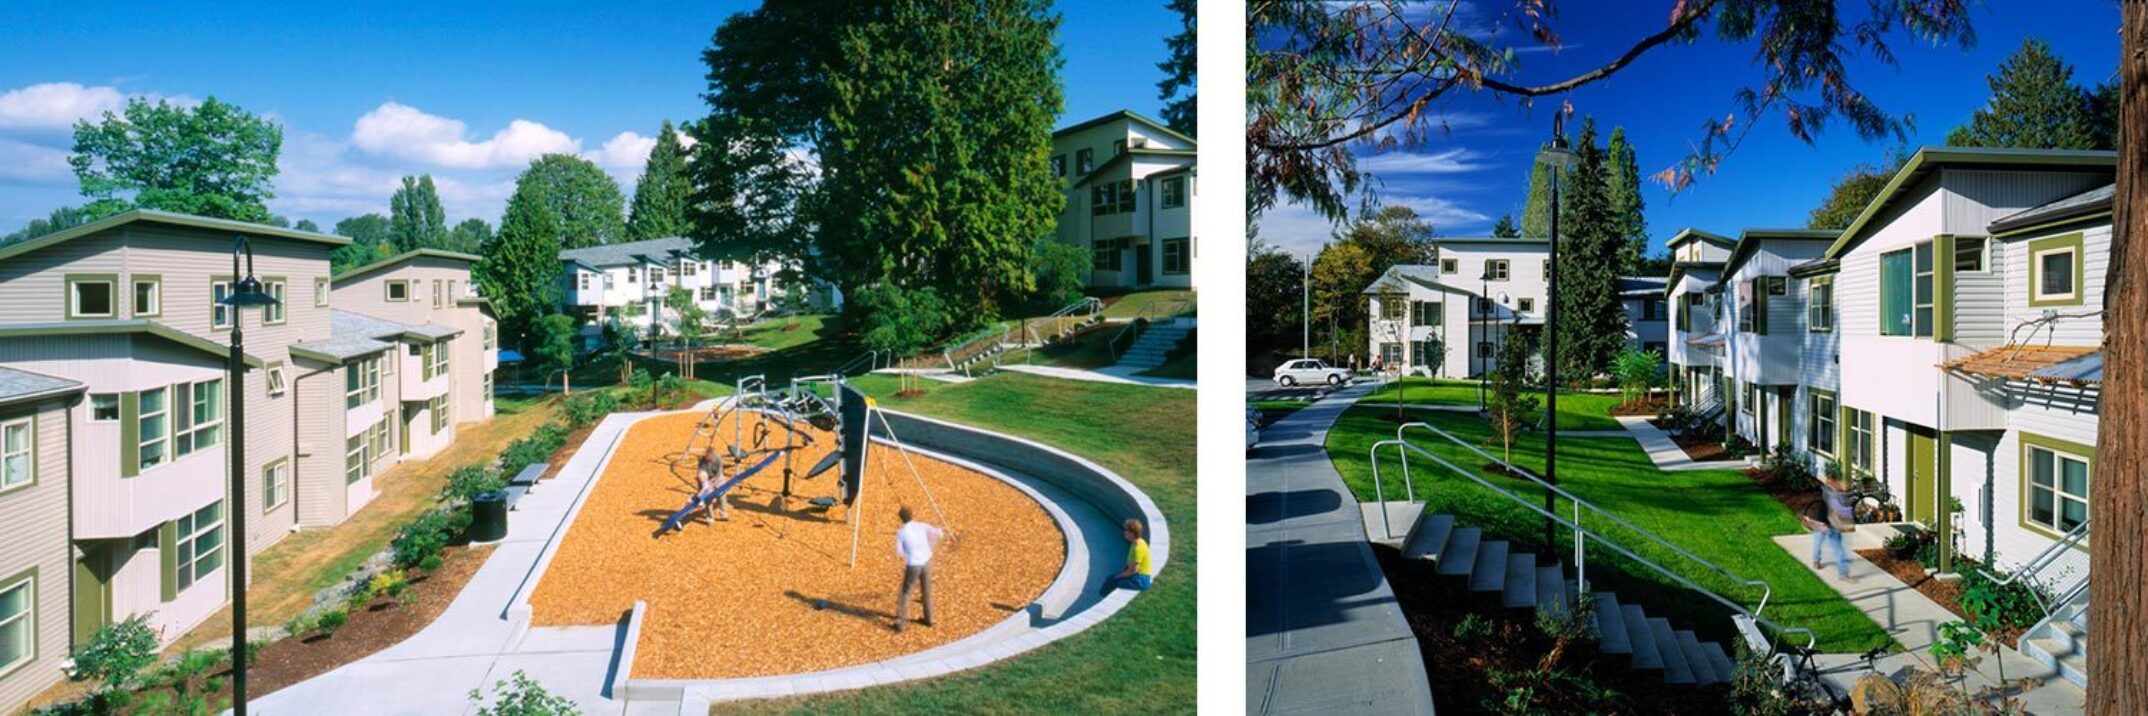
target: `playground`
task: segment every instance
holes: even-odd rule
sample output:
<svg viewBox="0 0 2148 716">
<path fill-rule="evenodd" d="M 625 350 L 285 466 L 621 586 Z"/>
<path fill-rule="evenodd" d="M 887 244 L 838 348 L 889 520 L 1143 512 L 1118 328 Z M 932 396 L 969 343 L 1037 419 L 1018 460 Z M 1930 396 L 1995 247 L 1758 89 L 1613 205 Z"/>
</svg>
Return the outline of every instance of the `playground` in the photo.
<svg viewBox="0 0 2148 716">
<path fill-rule="evenodd" d="M 788 406 L 680 411 L 643 418 L 626 429 L 571 523 L 530 599 L 533 627 L 614 625 L 638 601 L 646 604 L 632 673 L 639 679 L 725 679 L 820 671 L 886 660 L 969 638 L 1022 613 L 1059 577 L 1069 548 L 1061 527 L 1031 494 L 998 478 L 879 438 L 862 448 L 867 411 L 858 409 L 838 426 L 830 401 L 799 401 Z M 894 544 L 899 506 L 949 532 L 933 558 L 934 623 L 922 626 L 919 604 L 910 605 L 910 627 L 899 634 L 891 628 L 903 569 Z M 697 496 L 697 467 L 704 454 L 718 457 L 722 474 Z M 699 506 L 728 497 L 729 519 L 710 518 Z"/>
</svg>

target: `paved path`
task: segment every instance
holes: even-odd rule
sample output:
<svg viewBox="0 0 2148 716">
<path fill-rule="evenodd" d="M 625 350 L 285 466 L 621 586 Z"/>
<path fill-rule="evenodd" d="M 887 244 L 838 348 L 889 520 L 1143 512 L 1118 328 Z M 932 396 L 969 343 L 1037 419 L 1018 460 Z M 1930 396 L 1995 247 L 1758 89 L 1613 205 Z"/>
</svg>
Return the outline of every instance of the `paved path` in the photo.
<svg viewBox="0 0 2148 716">
<path fill-rule="evenodd" d="M 1119 366 L 1108 366 L 1094 370 L 1019 364 L 1005 364 L 997 367 L 1002 370 L 1065 379 L 1107 383 L 1128 384 L 1187 389 L 1196 389 L 1196 382 L 1191 380 L 1136 375 L 1133 369 Z"/>
<path fill-rule="evenodd" d="M 1851 566 L 1848 581 L 1841 578 L 1831 560 L 1820 570 L 1811 570 L 1812 534 L 1777 535 L 1774 541 L 1893 637 L 1904 650 L 1876 660 L 1875 668 L 1891 675 L 1912 667 L 1930 671 L 1938 670 L 1929 652 L 1941 624 L 1962 619 L 1854 552 L 1879 547 L 1891 529 L 1882 525 L 1866 525 L 1845 540 Z M 2033 714 L 2075 714 L 2084 711 L 2085 692 L 2051 668 L 2004 646 L 2000 654 L 2008 682 L 2018 683 L 2024 677 L 2043 680 L 2041 686 L 2014 696 Z M 1827 673 L 1827 677 L 1846 693 L 1850 686 L 1867 671 L 1856 654 L 1821 654 L 1814 661 Z M 1999 666 L 1988 653 L 1980 663 L 1965 674 L 1964 685 L 1972 694 L 1999 684 Z"/>
<path fill-rule="evenodd" d="M 1714 469 L 1741 469 L 1749 465 L 1744 460 L 1726 460 L 1699 462 L 1693 461 L 1672 439 L 1669 435 L 1648 422 L 1646 418 L 1635 416 L 1613 416 L 1626 431 L 1635 437 L 1649 457 L 1660 470 L 1670 471 Z"/>
<path fill-rule="evenodd" d="M 1329 460 L 1323 446 L 1327 430 L 1350 404 L 1370 391 L 1370 386 L 1355 386 L 1338 391 L 1262 430 L 1262 444 L 1249 457 L 1247 468 L 1247 708 L 1251 713 L 1432 713 L 1430 689 L 1418 645 L 1370 549 L 1358 504 Z"/>
<path fill-rule="evenodd" d="M 505 617 L 509 605 L 535 569 L 548 541 L 567 526 L 573 507 L 597 475 L 597 469 L 634 416 L 622 413 L 608 417 L 553 479 L 541 482 L 514 505 L 507 535 L 445 611 L 417 634 L 380 652 L 253 701 L 250 711 L 267 716 L 327 714 L 459 714 L 473 711 L 464 695 L 473 689 L 485 690 L 519 670 L 542 682 L 549 692 L 571 699 L 590 716 L 624 714 L 625 702 L 611 697 L 608 680 L 623 630 L 620 626 L 548 627 L 519 630 Z"/>
</svg>

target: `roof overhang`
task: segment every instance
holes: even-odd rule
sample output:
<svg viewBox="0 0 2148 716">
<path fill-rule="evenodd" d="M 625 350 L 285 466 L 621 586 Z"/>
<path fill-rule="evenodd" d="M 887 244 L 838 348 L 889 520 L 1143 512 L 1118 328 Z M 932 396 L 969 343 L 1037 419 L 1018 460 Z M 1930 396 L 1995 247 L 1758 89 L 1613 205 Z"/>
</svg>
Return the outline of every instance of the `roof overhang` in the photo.
<svg viewBox="0 0 2148 716">
<path fill-rule="evenodd" d="M 1743 232 L 1733 248 L 1731 254 L 1723 264 L 1721 272 L 1717 279 L 1719 283 L 1727 280 L 1758 252 L 1759 247 L 1764 243 L 1789 241 L 1808 242 L 1832 241 L 1839 233 L 1831 230 L 1791 229 L 1748 229 Z"/>
<path fill-rule="evenodd" d="M 1674 249 L 1679 246 L 1697 240 L 1717 245 L 1726 248 L 1733 247 L 1737 242 L 1729 237 L 1689 227 L 1680 231 L 1666 242 L 1666 249 Z"/>
<path fill-rule="evenodd" d="M 481 262 L 482 257 L 470 254 L 433 249 L 420 248 L 350 269 L 331 277 L 331 284 L 338 283 L 366 274 L 420 258 L 435 258 L 470 263 Z"/>
<path fill-rule="evenodd" d="M 1906 191 L 1933 172 L 1942 168 L 2082 169 L 2115 168 L 2116 152 L 2082 150 L 1927 147 L 1917 151 L 1874 197 L 1828 249 L 1823 258 L 1837 259 L 1859 244 L 1878 216 Z"/>
<path fill-rule="evenodd" d="M 1989 378 L 2049 384 L 2066 384 L 2080 386 L 2101 385 L 2102 362 L 2099 348 L 2088 346 L 2046 346 L 2010 345 L 1990 349 L 1938 364 L 1944 370 Z"/>
<path fill-rule="evenodd" d="M 187 332 L 175 329 L 156 321 L 144 319 L 73 321 L 0 325 L 0 338 L 23 337 L 108 335 L 146 335 L 159 338 L 221 358 L 229 359 L 229 347 Z M 265 361 L 251 354 L 243 354 L 242 359 L 247 366 L 257 368 L 265 366 Z"/>
<path fill-rule="evenodd" d="M 246 222 L 145 209 L 135 209 L 74 227 L 0 247 L 0 261 L 47 247 L 134 223 L 150 223 L 255 237 L 270 237 L 337 246 L 348 245 L 352 240 L 344 237 Z"/>
</svg>

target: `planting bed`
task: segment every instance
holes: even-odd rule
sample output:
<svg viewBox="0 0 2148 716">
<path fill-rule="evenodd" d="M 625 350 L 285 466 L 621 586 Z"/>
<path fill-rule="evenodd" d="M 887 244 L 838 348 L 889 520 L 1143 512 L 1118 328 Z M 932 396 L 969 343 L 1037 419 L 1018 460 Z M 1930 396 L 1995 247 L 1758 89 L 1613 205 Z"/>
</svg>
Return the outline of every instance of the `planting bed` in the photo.
<svg viewBox="0 0 2148 716">
<path fill-rule="evenodd" d="M 750 358 L 769 352 L 767 348 L 746 344 L 718 344 L 691 348 L 692 360 L 698 363 L 720 362 Z M 688 351 L 679 349 L 669 348 L 665 349 L 642 351 L 637 354 L 649 359 L 675 362 L 681 360 Z"/>
<path fill-rule="evenodd" d="M 597 479 L 530 600 L 536 626 L 614 624 L 638 599 L 648 605 L 631 675 L 637 679 L 732 678 L 808 672 L 878 661 L 938 646 L 978 633 L 1023 611 L 1057 577 L 1066 556 L 1066 539 L 1055 521 L 1029 495 L 986 474 L 916 454 L 878 443 L 871 449 L 862 492 L 856 565 L 849 567 L 853 531 L 844 507 L 810 512 L 805 498 L 836 494 L 835 471 L 794 483 L 788 512 L 775 507 L 784 480 L 781 461 L 748 479 L 731 493 L 731 519 L 710 525 L 691 518 L 678 533 L 651 537 L 661 521 L 685 504 L 694 486 L 692 466 L 679 455 L 705 414 L 689 411 L 644 419 L 629 429 Z M 902 571 L 893 543 L 898 506 L 909 505 L 921 520 L 941 523 L 908 464 L 915 464 L 953 535 L 934 559 L 936 624 L 895 633 L 890 628 Z M 795 454 L 794 465 L 801 474 L 835 446 L 833 434 L 811 430 L 817 440 Z M 728 439 L 734 427 L 727 419 L 717 432 Z M 772 429 L 769 444 L 780 442 L 782 430 Z M 749 435 L 758 417 L 743 417 Z"/>
</svg>

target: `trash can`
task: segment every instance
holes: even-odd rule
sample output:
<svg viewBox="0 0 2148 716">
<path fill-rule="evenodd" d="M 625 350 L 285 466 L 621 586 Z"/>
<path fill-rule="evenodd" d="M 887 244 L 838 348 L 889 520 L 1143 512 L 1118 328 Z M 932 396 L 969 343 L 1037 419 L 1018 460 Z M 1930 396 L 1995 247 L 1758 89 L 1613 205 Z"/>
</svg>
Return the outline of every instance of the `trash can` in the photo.
<svg viewBox="0 0 2148 716">
<path fill-rule="evenodd" d="M 471 541 L 480 543 L 495 542 L 504 538 L 507 530 L 507 514 L 506 496 L 504 490 L 496 490 L 475 496 L 472 500 L 472 520 L 469 531 Z"/>
</svg>

